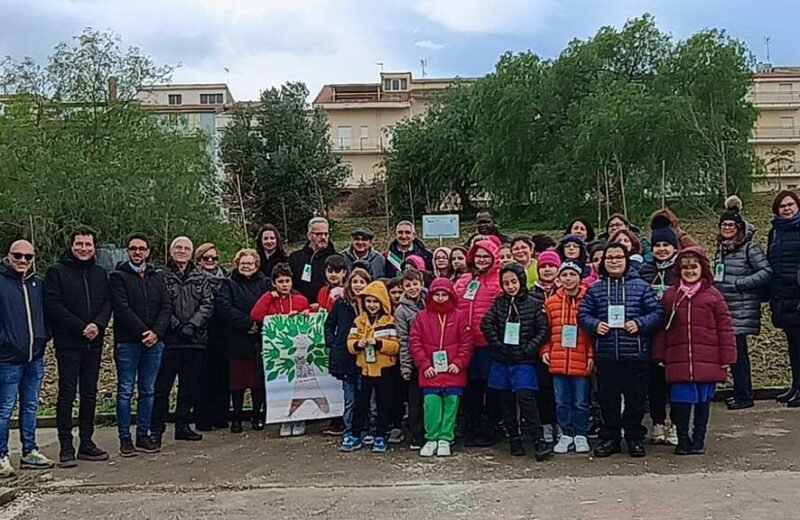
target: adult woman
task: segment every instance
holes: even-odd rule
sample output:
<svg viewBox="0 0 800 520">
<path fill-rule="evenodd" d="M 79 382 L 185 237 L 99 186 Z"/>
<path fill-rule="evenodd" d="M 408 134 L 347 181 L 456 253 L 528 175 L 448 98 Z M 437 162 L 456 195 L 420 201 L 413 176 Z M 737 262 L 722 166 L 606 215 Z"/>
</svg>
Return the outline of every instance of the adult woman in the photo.
<svg viewBox="0 0 800 520">
<path fill-rule="evenodd" d="M 456 246 L 452 248 L 450 257 L 451 271 L 451 280 L 455 284 L 467 271 L 467 265 L 466 261 L 467 249 L 461 246 Z"/>
<path fill-rule="evenodd" d="M 627 249 L 629 256 L 630 266 L 638 272 L 645 261 L 642 252 L 642 245 L 640 239 L 635 233 L 628 229 L 620 229 L 611 236 L 611 242 L 616 242 L 621 244 Z"/>
<path fill-rule="evenodd" d="M 260 260 L 260 270 L 266 275 L 267 279 L 271 278 L 273 267 L 280 263 L 288 262 L 288 256 L 280 232 L 277 227 L 271 224 L 266 224 L 260 230 L 257 236 L 257 249 Z"/>
<path fill-rule="evenodd" d="M 733 395 L 727 402 L 728 409 L 735 410 L 753 407 L 751 372 L 747 341 L 747 335 L 759 336 L 761 321 L 761 291 L 769 282 L 772 276 L 772 269 L 766 256 L 758 244 L 752 240 L 753 232 L 747 232 L 745 220 L 740 216 L 741 202 L 736 196 L 728 200 L 729 206 L 719 219 L 719 230 L 714 271 L 714 285 L 723 295 L 732 316 L 737 352 L 737 361 L 731 367 L 734 383 Z"/>
<path fill-rule="evenodd" d="M 452 269 L 450 260 L 451 252 L 450 248 L 442 246 L 434 250 L 433 255 L 433 273 L 434 277 L 444 277 L 449 279 L 452 274 Z"/>
<path fill-rule="evenodd" d="M 800 302 L 800 284 L 798 284 L 798 265 L 800 265 L 800 198 L 793 192 L 784 190 L 779 192 L 772 205 L 773 216 L 772 227 L 769 233 L 767 255 L 773 270 L 773 276 L 769 288 L 771 314 L 774 326 L 783 330 L 787 338 L 792 378 L 792 385 L 789 390 L 779 395 L 777 400 L 792 407 L 800 407 L 800 312 L 797 307 Z"/>
<path fill-rule="evenodd" d="M 235 270 L 228 279 L 223 282 L 216 299 L 216 315 L 224 325 L 224 330 L 226 341 L 226 353 L 229 359 L 229 389 L 233 402 L 232 433 L 242 433 L 242 413 L 245 390 L 250 389 L 253 406 L 253 413 L 251 419 L 253 430 L 260 430 L 264 429 L 265 411 L 265 392 L 263 367 L 260 358 L 260 330 L 258 324 L 251 319 L 250 310 L 262 294 L 270 288 L 267 277 L 259 271 L 260 261 L 257 251 L 253 249 L 242 249 L 236 253 L 234 260 Z"/>
<path fill-rule="evenodd" d="M 592 225 L 590 224 L 588 220 L 581 218 L 576 218 L 568 225 L 564 235 L 579 235 L 585 243 L 592 242 L 595 238 L 595 232 Z"/>
<path fill-rule="evenodd" d="M 614 214 L 606 221 L 605 232 L 597 238 L 602 242 L 613 242 L 613 235 L 617 232 L 624 229 L 631 231 L 637 238 L 641 246 L 641 254 L 645 263 L 652 260 L 652 254 L 651 245 L 648 239 L 642 235 L 639 228 L 631 224 L 627 218 L 621 214 Z"/>
</svg>

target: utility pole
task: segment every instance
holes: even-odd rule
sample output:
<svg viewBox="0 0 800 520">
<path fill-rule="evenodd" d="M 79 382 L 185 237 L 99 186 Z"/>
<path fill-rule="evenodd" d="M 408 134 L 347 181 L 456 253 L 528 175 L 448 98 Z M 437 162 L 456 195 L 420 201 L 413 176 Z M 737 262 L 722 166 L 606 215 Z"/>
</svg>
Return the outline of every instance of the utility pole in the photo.
<svg viewBox="0 0 800 520">
<path fill-rule="evenodd" d="M 428 60 L 426 59 L 420 59 L 421 71 L 421 72 L 423 80 L 426 76 L 426 69 L 428 64 Z"/>
<path fill-rule="evenodd" d="M 771 37 L 767 35 L 764 39 L 764 43 L 766 50 L 766 61 L 767 63 L 771 63 L 770 58 L 770 49 Z"/>
</svg>

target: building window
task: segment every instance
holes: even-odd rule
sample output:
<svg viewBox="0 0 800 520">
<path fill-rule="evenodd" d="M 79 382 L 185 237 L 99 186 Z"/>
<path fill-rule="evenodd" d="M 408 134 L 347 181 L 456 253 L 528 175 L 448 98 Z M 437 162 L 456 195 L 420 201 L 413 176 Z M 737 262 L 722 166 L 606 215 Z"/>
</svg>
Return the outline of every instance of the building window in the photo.
<svg viewBox="0 0 800 520">
<path fill-rule="evenodd" d="M 351 147 L 351 138 L 352 138 L 350 126 L 340 126 L 337 128 L 338 144 L 338 148 L 342 150 L 349 150 Z"/>
<path fill-rule="evenodd" d="M 384 91 L 407 91 L 407 79 L 403 78 L 392 78 L 390 79 L 384 79 Z"/>
<path fill-rule="evenodd" d="M 223 94 L 200 94 L 200 104 L 223 104 Z"/>
<path fill-rule="evenodd" d="M 360 148 L 365 149 L 369 148 L 369 127 L 362 125 L 360 128 Z"/>
<path fill-rule="evenodd" d="M 169 105 L 181 105 L 182 103 L 182 95 L 178 94 L 170 94 L 168 97 L 168 101 Z"/>
</svg>

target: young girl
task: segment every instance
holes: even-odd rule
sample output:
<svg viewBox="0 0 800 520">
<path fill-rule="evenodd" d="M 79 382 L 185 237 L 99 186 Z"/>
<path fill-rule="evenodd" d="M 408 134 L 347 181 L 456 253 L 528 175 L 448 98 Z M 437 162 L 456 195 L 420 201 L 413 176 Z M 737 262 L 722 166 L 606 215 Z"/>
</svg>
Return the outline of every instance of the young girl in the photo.
<svg viewBox="0 0 800 520">
<path fill-rule="evenodd" d="M 588 257 L 588 252 L 586 244 L 582 237 L 576 234 L 570 234 L 562 238 L 557 250 L 562 261 L 564 262 L 568 261 L 576 263 L 582 268 L 581 276 L 586 286 L 590 285 L 597 281 L 599 275 L 597 275 L 587 261 Z"/>
<path fill-rule="evenodd" d="M 588 246 L 589 256 L 589 261 L 591 265 L 593 273 L 596 277 L 595 282 L 599 280 L 600 267 L 602 260 L 604 244 L 600 242 L 593 242 Z"/>
<path fill-rule="evenodd" d="M 511 454 L 515 456 L 524 455 L 517 414 L 518 405 L 525 427 L 533 437 L 536 461 L 540 461 L 552 455 L 552 448 L 544 441 L 543 430 L 536 399 L 538 387 L 536 365 L 539 358 L 539 351 L 549 335 L 547 321 L 541 305 L 528 292 L 525 272 L 521 265 L 513 263 L 499 270 L 503 293 L 496 297 L 481 323 L 481 329 L 487 341 L 492 360 L 488 383 L 489 388 L 499 391 L 501 408 L 504 423 L 509 434 Z"/>
<path fill-rule="evenodd" d="M 511 251 L 511 246 L 507 244 L 501 244 L 499 251 L 499 262 L 501 267 L 505 266 L 515 261 Z"/>
<path fill-rule="evenodd" d="M 467 265 L 466 261 L 467 249 L 461 246 L 456 246 L 452 248 L 450 258 L 451 268 L 451 281 L 455 284 L 459 279 L 467 270 Z"/>
<path fill-rule="evenodd" d="M 340 451 L 351 452 L 362 447 L 361 435 L 370 411 L 370 403 L 373 391 L 375 392 L 378 418 L 377 429 L 372 449 L 373 453 L 384 453 L 387 448 L 386 437 L 389 427 L 393 380 L 383 372 L 396 364 L 399 347 L 396 329 L 388 294 L 386 287 L 382 282 L 376 281 L 367 285 L 359 296 L 360 312 L 356 317 L 347 340 L 347 346 L 350 353 L 356 356 L 356 365 L 361 368 L 362 380 L 356 399 L 352 425 L 352 434 L 344 438 Z"/>
<path fill-rule="evenodd" d="M 641 241 L 639 237 L 635 233 L 628 229 L 620 229 L 612 235 L 609 243 L 618 243 L 623 245 L 629 253 L 629 266 L 638 272 L 644 262 L 643 252 Z"/>
<path fill-rule="evenodd" d="M 678 444 L 675 450 L 676 455 L 704 454 L 706 450 L 705 441 L 711 401 L 715 392 L 715 384 L 726 381 L 728 367 L 737 361 L 737 351 L 732 319 L 723 295 L 713 286 L 713 276 L 706 254 L 698 247 L 689 247 L 679 252 L 676 261 L 673 286 L 667 289 L 662 300 L 664 312 L 665 329 L 656 336 L 653 352 L 653 359 L 663 362 L 666 368 L 666 379 L 670 385 L 670 400 L 678 432 Z M 694 408 L 694 426 L 690 437 L 690 418 Z"/>
<path fill-rule="evenodd" d="M 433 251 L 433 273 L 434 277 L 438 277 L 451 278 L 453 271 L 450 260 L 451 256 L 451 250 L 449 247 L 441 246 Z"/>
<path fill-rule="evenodd" d="M 356 364 L 355 357 L 349 352 L 346 341 L 358 312 L 358 297 L 371 280 L 369 273 L 364 269 L 355 267 L 345 282 L 344 297 L 337 299 L 325 323 L 325 339 L 326 347 L 330 350 L 329 363 L 329 371 L 332 376 L 342 381 L 344 394 L 343 435 L 347 436 L 352 434 L 352 426 L 353 414 L 357 390 L 360 380 L 360 370 Z"/>
<path fill-rule="evenodd" d="M 515 236 L 511 242 L 511 249 L 514 260 L 525 268 L 528 288 L 532 288 L 538 276 L 537 269 L 537 263 L 533 256 L 533 242 L 526 236 Z"/>
<path fill-rule="evenodd" d="M 411 329 L 409 349 L 418 371 L 418 383 L 423 392 L 425 442 L 419 453 L 424 457 L 450 455 L 450 445 L 455 437 L 454 432 L 460 397 L 467 382 L 467 369 L 472 353 L 471 339 L 465 316 L 457 311 L 457 297 L 451 282 L 444 278 L 438 278 L 432 282 L 425 309 L 418 312 Z"/>
<path fill-rule="evenodd" d="M 278 263 L 272 271 L 272 279 L 274 290 L 264 293 L 255 304 L 250 313 L 251 318 L 260 325 L 267 316 L 282 314 L 290 315 L 309 310 L 309 301 L 301 294 L 292 289 L 292 272 L 288 263 Z M 281 424 L 280 437 L 305 435 L 305 421 L 295 421 Z"/>
</svg>

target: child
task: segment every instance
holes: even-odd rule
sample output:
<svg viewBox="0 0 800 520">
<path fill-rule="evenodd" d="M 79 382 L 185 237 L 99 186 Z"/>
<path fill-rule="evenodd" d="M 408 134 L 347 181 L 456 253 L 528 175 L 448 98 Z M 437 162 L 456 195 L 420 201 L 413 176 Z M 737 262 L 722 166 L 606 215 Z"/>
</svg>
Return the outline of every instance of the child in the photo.
<svg viewBox="0 0 800 520">
<path fill-rule="evenodd" d="M 289 315 L 309 310 L 308 300 L 301 294 L 292 288 L 292 272 L 288 263 L 279 263 L 273 268 L 272 279 L 274 290 L 264 293 L 258 300 L 251 310 L 250 315 L 254 322 L 261 324 L 266 316 L 281 314 Z M 295 421 L 281 424 L 280 437 L 304 435 L 306 430 L 305 421 Z"/>
<path fill-rule="evenodd" d="M 559 254 L 556 251 L 548 250 L 541 253 L 537 259 L 537 266 L 538 276 L 532 290 L 533 296 L 543 304 L 546 299 L 554 294 L 557 288 L 557 279 L 558 271 L 561 261 Z"/>
<path fill-rule="evenodd" d="M 415 269 L 404 271 L 401 281 L 404 292 L 394 313 L 398 337 L 400 342 L 399 365 L 400 373 L 404 381 L 408 382 L 408 415 L 409 429 L 411 436 L 411 449 L 420 449 L 423 437 L 422 410 L 423 400 L 412 356 L 409 350 L 409 336 L 416 314 L 425 307 L 425 300 L 423 292 L 423 278 L 421 273 Z M 392 435 L 400 438 L 402 443 L 402 432 L 399 428 L 403 413 L 401 405 L 399 409 L 399 420 L 395 420 L 395 425 L 399 434 L 392 430 Z"/>
<path fill-rule="evenodd" d="M 545 442 L 535 394 L 538 389 L 536 365 L 539 358 L 539 351 L 549 335 L 547 321 L 541 306 L 528 291 L 525 272 L 521 265 L 513 263 L 499 270 L 503 294 L 496 297 L 481 323 L 481 329 L 487 340 L 492 359 L 488 384 L 489 388 L 499 391 L 501 408 L 504 423 L 510 438 L 511 455 L 520 456 L 525 454 L 522 444 L 517 416 L 517 404 L 524 422 L 524 428 L 530 431 L 533 437 L 536 461 L 541 461 L 552 455 L 552 448 Z"/>
<path fill-rule="evenodd" d="M 556 242 L 550 237 L 544 234 L 535 234 L 530 238 L 533 243 L 534 254 L 534 258 L 538 258 L 539 254 L 548 250 L 555 250 L 557 246 Z"/>
<path fill-rule="evenodd" d="M 641 241 L 637 235 L 632 231 L 628 229 L 620 229 L 611 236 L 610 241 L 622 244 L 626 249 L 629 255 L 629 261 L 630 267 L 638 272 L 644 262 L 644 258 L 642 254 L 643 249 Z"/>
<path fill-rule="evenodd" d="M 587 287 L 597 281 L 597 276 L 593 271 L 591 266 L 587 261 L 588 257 L 588 253 L 586 244 L 581 236 L 575 234 L 571 234 L 563 237 L 557 249 L 562 262 L 570 261 L 578 264 L 582 269 L 581 277 Z"/>
<path fill-rule="evenodd" d="M 499 251 L 499 262 L 501 267 L 505 266 L 515 261 L 511 251 L 511 246 L 507 244 L 501 244 Z"/>
<path fill-rule="evenodd" d="M 451 281 L 455 284 L 463 274 L 467 272 L 467 265 L 466 261 L 467 249 L 461 246 L 454 246 L 451 251 L 450 259 L 452 271 L 451 277 Z"/>
<path fill-rule="evenodd" d="M 362 370 L 362 382 L 356 398 L 352 427 L 352 434 L 344 438 L 340 451 L 351 452 L 362 447 L 361 435 L 370 411 L 370 401 L 374 390 L 376 396 L 378 423 L 372 451 L 376 453 L 385 453 L 387 448 L 386 440 L 392 396 L 391 378 L 385 376 L 384 370 L 396 364 L 399 347 L 395 324 L 386 287 L 381 281 L 369 283 L 359 296 L 360 312 L 356 317 L 347 340 L 348 349 L 356 358 L 356 363 Z"/>
<path fill-rule="evenodd" d="M 383 282 L 384 283 L 389 295 L 392 312 L 398 306 L 403 293 L 400 277 L 393 277 L 395 278 L 384 279 Z"/>
<path fill-rule="evenodd" d="M 326 284 L 319 290 L 317 298 L 318 306 L 330 312 L 336 300 L 342 296 L 343 292 L 342 288 L 344 281 L 347 276 L 347 263 L 344 257 L 338 254 L 334 254 L 326 258 L 325 262 L 326 272 Z"/>
<path fill-rule="evenodd" d="M 602 260 L 604 244 L 600 242 L 593 242 L 588 247 L 591 266 L 593 271 L 597 277 L 595 281 L 599 280 L 600 267 Z"/>
<path fill-rule="evenodd" d="M 532 288 L 538 276 L 537 271 L 537 263 L 533 256 L 533 242 L 525 236 L 515 236 L 511 242 L 511 249 L 514 260 L 524 267 L 526 271 L 528 289 Z"/>
<path fill-rule="evenodd" d="M 360 381 L 360 371 L 355 361 L 355 357 L 348 351 L 346 341 L 358 311 L 358 297 L 366 286 L 371 282 L 371 277 L 365 269 L 355 267 L 348 277 L 345 285 L 343 297 L 336 300 L 332 310 L 325 321 L 325 345 L 330 350 L 329 363 L 329 373 L 334 377 L 342 381 L 344 394 L 344 411 L 342 419 L 343 424 L 341 434 L 346 436 L 352 434 L 352 421 L 357 389 Z M 328 433 L 334 434 L 335 430 L 330 427 Z"/>
<path fill-rule="evenodd" d="M 460 396 L 467 382 L 467 369 L 472 353 L 471 338 L 465 316 L 457 311 L 457 297 L 451 282 L 444 278 L 437 278 L 432 283 L 426 302 L 426 307 L 417 314 L 410 332 L 409 348 L 415 364 L 418 368 L 414 378 L 422 389 L 424 399 L 425 444 L 421 447 L 420 456 L 450 456 L 450 445 L 453 441 Z"/>
<path fill-rule="evenodd" d="M 708 259 L 700 247 L 688 247 L 679 253 L 676 260 L 673 285 L 665 292 L 662 302 L 666 322 L 665 329 L 657 335 L 653 351 L 653 359 L 664 362 L 666 369 L 666 379 L 670 385 L 670 399 L 678 431 L 678 444 L 675 450 L 676 455 L 704 454 L 706 450 L 705 441 L 711 401 L 714 395 L 716 383 L 726 381 L 728 367 L 737 361 L 737 352 L 732 320 L 724 297 L 713 285 L 713 277 Z M 692 408 L 694 408 L 694 428 L 690 437 L 689 425 Z"/>
<path fill-rule="evenodd" d="M 545 310 L 551 333 L 548 342 L 543 346 L 541 357 L 552 375 L 555 394 L 557 422 L 563 433 L 553 451 L 558 454 L 567 453 L 571 447 L 578 453 L 588 453 L 590 449 L 588 437 L 590 409 L 589 404 L 590 376 L 594 365 L 592 344 L 590 336 L 578 328 L 577 315 L 579 306 L 586 292 L 586 286 L 581 283 L 582 266 L 572 262 L 564 262 L 559 269 L 559 279 L 561 287 L 545 303 Z"/>
<path fill-rule="evenodd" d="M 440 246 L 433 251 L 433 273 L 434 277 L 442 277 L 450 279 L 452 274 L 452 269 L 450 261 L 451 253 L 451 248 L 444 246 Z"/>
</svg>

